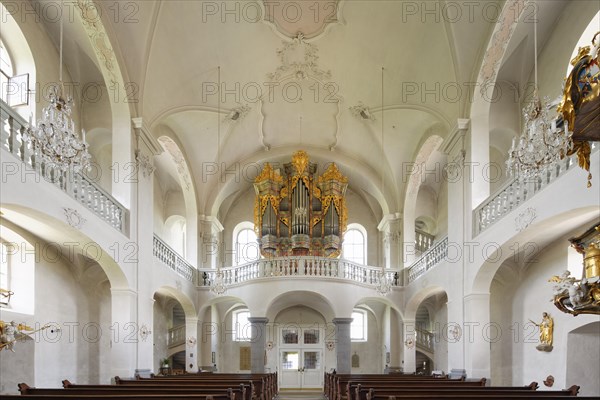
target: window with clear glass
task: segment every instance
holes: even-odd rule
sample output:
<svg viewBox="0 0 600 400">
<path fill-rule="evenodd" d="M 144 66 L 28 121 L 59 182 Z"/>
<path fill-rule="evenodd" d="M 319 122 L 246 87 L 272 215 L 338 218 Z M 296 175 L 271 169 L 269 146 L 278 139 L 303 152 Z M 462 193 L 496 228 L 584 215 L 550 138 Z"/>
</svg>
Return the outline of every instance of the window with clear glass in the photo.
<svg viewBox="0 0 600 400">
<path fill-rule="evenodd" d="M 232 322 L 234 329 L 234 341 L 251 341 L 252 332 L 251 325 L 248 319 L 250 316 L 250 312 L 247 310 L 241 310 L 233 312 Z"/>
<path fill-rule="evenodd" d="M 238 234 L 236 240 L 236 264 L 242 264 L 258 260 L 260 256 L 260 254 L 257 237 L 253 229 L 242 229 Z"/>
<path fill-rule="evenodd" d="M 0 39 L 0 97 L 3 101 L 8 103 L 8 94 L 9 80 L 14 74 L 12 62 L 5 47 L 4 43 Z"/>
<path fill-rule="evenodd" d="M 365 311 L 361 310 L 355 310 L 352 314 L 353 321 L 352 321 L 350 329 L 351 331 L 351 341 L 367 341 L 367 316 Z"/>
<path fill-rule="evenodd" d="M 343 257 L 345 259 L 362 265 L 366 264 L 365 259 L 365 238 L 363 234 L 360 230 L 356 229 L 348 229 L 344 236 L 342 251 Z"/>
<path fill-rule="evenodd" d="M 299 362 L 299 352 L 295 351 L 283 351 L 282 354 L 282 369 L 287 370 L 298 370 Z"/>
</svg>

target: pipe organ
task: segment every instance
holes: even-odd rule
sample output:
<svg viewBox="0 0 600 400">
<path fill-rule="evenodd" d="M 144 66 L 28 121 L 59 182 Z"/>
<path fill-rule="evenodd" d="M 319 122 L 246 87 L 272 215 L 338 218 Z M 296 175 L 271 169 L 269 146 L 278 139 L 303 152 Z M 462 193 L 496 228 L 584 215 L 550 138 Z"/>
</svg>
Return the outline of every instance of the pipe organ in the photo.
<svg viewBox="0 0 600 400">
<path fill-rule="evenodd" d="M 347 178 L 341 174 L 335 163 L 331 163 L 321 176 L 317 176 L 317 164 L 309 162 L 307 152 L 299 151 L 293 155 L 291 163 L 284 164 L 283 171 L 274 168 L 267 162 L 262 171 L 255 179 L 254 187 L 256 191 L 254 221 L 261 253 L 264 257 L 297 256 L 315 256 L 336 257 L 340 254 L 342 239 L 347 223 L 347 211 L 345 201 L 345 194 L 347 187 Z"/>
</svg>

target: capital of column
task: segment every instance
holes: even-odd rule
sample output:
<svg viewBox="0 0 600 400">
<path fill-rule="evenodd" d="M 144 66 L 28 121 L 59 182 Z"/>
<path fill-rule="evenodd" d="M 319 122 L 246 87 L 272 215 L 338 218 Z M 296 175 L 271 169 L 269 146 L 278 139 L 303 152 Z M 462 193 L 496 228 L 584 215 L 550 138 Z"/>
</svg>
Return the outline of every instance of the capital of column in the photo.
<svg viewBox="0 0 600 400">
<path fill-rule="evenodd" d="M 390 214 L 384 215 L 382 219 L 376 228 L 381 232 L 388 233 L 392 233 L 400 230 L 400 225 L 402 221 L 400 213 L 394 213 Z"/>
<path fill-rule="evenodd" d="M 351 324 L 353 320 L 353 318 L 334 318 L 332 321 L 333 324 L 338 325 Z"/>
<path fill-rule="evenodd" d="M 160 155 L 164 150 L 160 143 L 158 141 L 151 133 L 148 127 L 146 126 L 141 117 L 136 118 L 132 118 L 132 125 L 135 131 L 138 142 L 138 150 L 150 153 L 151 156 Z M 146 146 L 139 146 L 143 144 Z"/>
<path fill-rule="evenodd" d="M 198 218 L 198 229 L 201 235 L 206 241 L 210 241 L 209 237 L 213 236 L 217 236 L 218 234 L 224 230 L 224 228 L 220 221 L 214 216 L 210 216 L 200 215 Z"/>
<path fill-rule="evenodd" d="M 443 153 L 449 156 L 454 160 L 458 156 L 462 156 L 464 161 L 465 150 L 464 149 L 464 137 L 465 137 L 470 125 L 470 119 L 458 119 L 457 123 L 448 136 L 444 141 L 440 147 Z"/>
<path fill-rule="evenodd" d="M 265 317 L 248 317 L 248 320 L 251 324 L 262 325 L 260 324 L 265 325 L 268 323 L 269 319 Z"/>
</svg>

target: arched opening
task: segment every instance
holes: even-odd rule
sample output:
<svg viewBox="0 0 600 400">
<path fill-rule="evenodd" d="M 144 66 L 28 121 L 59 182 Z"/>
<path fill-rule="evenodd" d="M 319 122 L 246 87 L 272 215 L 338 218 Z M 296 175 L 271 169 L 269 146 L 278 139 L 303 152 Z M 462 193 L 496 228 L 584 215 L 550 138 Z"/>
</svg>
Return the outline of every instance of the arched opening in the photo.
<svg viewBox="0 0 600 400">
<path fill-rule="evenodd" d="M 2 15 L 2 39 L 0 39 L 0 99 L 10 107 L 16 110 L 25 120 L 29 120 L 32 115 L 35 119 L 36 113 L 36 103 L 31 95 L 30 84 L 36 82 L 36 68 L 33 56 L 28 43 L 23 33 L 11 13 L 6 9 L 5 5 L 0 3 L 0 15 Z"/>
</svg>

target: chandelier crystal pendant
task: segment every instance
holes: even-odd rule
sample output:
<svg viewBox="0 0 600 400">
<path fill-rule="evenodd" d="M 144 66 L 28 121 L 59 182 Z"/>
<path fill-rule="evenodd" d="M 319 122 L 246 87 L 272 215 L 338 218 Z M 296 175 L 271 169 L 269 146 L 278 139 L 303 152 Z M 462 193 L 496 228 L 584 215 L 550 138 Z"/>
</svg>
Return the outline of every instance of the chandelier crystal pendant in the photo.
<svg viewBox="0 0 600 400">
<path fill-rule="evenodd" d="M 224 276 L 222 271 L 218 268 L 215 274 L 215 278 L 212 283 L 210 287 L 210 291 L 216 295 L 219 296 L 224 294 L 227 290 L 227 285 L 226 287 Z"/>
<path fill-rule="evenodd" d="M 377 292 L 381 295 L 383 296 L 387 296 L 392 290 L 392 285 L 390 279 L 388 279 L 387 275 L 384 269 L 380 274 L 379 276 L 378 283 L 376 287 Z"/>
<path fill-rule="evenodd" d="M 29 126 L 24 135 L 24 140 L 30 144 L 34 155 L 38 162 L 42 162 L 47 167 L 58 169 L 63 173 L 70 170 L 77 172 L 89 169 L 91 158 L 85 138 L 85 131 L 82 130 L 81 135 L 76 133 L 75 124 L 71 116 L 73 101 L 69 95 L 65 100 L 63 93 L 64 89 L 62 74 L 63 64 L 63 21 L 62 17 L 63 3 L 61 2 L 59 72 L 59 84 L 51 87 L 49 95 L 50 104 L 42 110 L 42 116 L 35 127 L 31 125 L 31 117 Z"/>
<path fill-rule="evenodd" d="M 537 15 L 534 15 L 534 68 L 535 86 L 532 100 L 523 110 L 524 124 L 523 131 L 519 139 L 513 138 L 512 144 L 506 164 L 509 173 L 523 179 L 535 178 L 566 156 L 572 147 L 572 141 L 568 131 L 568 121 L 562 121 L 563 127 L 559 126 L 557 114 L 549 111 L 555 108 L 556 104 L 550 102 L 548 98 L 541 101 L 538 92 L 537 43 Z"/>
<path fill-rule="evenodd" d="M 564 130 L 557 126 L 557 121 L 550 112 L 554 107 L 547 98 L 542 103 L 536 91 L 532 100 L 523 111 L 525 123 L 523 133 L 519 139 L 513 138 L 507 165 L 509 172 L 523 178 L 534 178 L 567 155 L 572 145 L 571 139 L 568 133 L 567 121 L 564 121 Z"/>
</svg>

